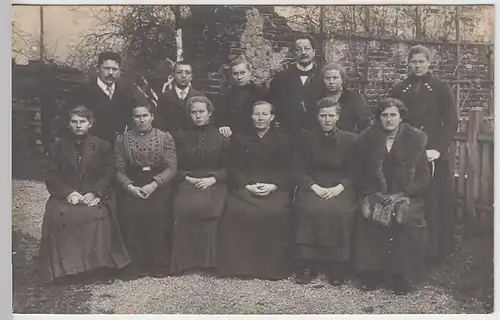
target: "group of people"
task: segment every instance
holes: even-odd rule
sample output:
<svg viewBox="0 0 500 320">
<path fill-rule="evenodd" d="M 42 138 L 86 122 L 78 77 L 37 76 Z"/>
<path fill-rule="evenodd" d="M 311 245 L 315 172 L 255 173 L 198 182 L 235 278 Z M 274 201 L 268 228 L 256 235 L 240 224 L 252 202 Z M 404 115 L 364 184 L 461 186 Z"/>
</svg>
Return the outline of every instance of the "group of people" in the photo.
<svg viewBox="0 0 500 320">
<path fill-rule="evenodd" d="M 395 294 L 406 294 L 428 262 L 439 262 L 451 252 L 453 244 L 453 209 L 450 168 L 447 149 L 456 130 L 457 114 L 451 90 L 445 82 L 429 73 L 431 54 L 424 46 L 413 46 L 408 53 L 409 77 L 394 87 L 390 98 L 381 99 L 371 113 L 363 96 L 346 88 L 347 73 L 340 64 L 328 64 L 319 70 L 314 63 L 315 46 L 312 38 L 304 36 L 294 42 L 296 63 L 275 76 L 267 91 L 252 81 L 250 65 L 244 59 L 236 59 L 229 64 L 233 85 L 213 104 L 202 92 L 192 88 L 192 65 L 182 60 L 175 65 L 174 87 L 162 93 L 155 108 L 147 99 L 135 97 L 116 82 L 120 72 L 121 57 L 115 52 L 103 52 L 98 59 L 99 77 L 77 89 L 70 97 L 62 119 L 63 136 L 50 147 L 46 184 L 50 197 L 46 205 L 40 250 L 41 268 L 46 280 L 76 278 L 91 271 L 103 281 L 110 281 L 114 275 L 101 271 L 120 269 L 120 278 L 127 280 L 144 276 L 163 277 L 197 269 L 209 270 L 216 275 L 279 280 L 294 274 L 296 283 L 309 284 L 322 270 L 331 285 L 341 285 L 352 269 L 359 271 L 361 289 L 373 291 L 389 279 Z"/>
</svg>

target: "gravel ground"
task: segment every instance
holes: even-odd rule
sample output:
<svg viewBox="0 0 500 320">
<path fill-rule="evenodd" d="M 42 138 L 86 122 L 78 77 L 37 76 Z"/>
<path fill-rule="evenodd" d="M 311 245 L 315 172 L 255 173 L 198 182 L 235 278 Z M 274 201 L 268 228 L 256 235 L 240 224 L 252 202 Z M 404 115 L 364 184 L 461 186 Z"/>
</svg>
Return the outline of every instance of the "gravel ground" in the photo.
<svg viewBox="0 0 500 320">
<path fill-rule="evenodd" d="M 247 280 L 220 278 L 200 273 L 175 277 L 169 277 L 161 279 L 146 278 L 125 282 L 118 280 L 110 285 L 49 286 L 44 288 L 29 281 L 14 280 L 14 302 L 15 312 L 94 313 L 177 313 L 226 314 L 231 313 L 311 314 L 414 313 L 462 313 L 477 312 L 477 308 L 465 308 L 463 302 L 456 300 L 451 292 L 442 286 L 426 283 L 422 284 L 415 292 L 403 297 L 394 296 L 388 289 L 382 289 L 367 293 L 361 292 L 350 282 L 340 287 L 330 287 L 322 276 L 307 286 L 295 285 L 292 279 L 277 281 Z M 22 258 L 13 259 L 14 263 L 15 277 L 28 278 L 34 268 L 33 259 L 40 234 L 44 207 L 48 194 L 42 181 L 13 180 L 13 215 L 14 245 L 21 248 L 13 250 L 23 251 Z M 43 295 L 41 301 L 33 302 L 35 293 Z M 27 245 L 22 245 L 23 236 L 30 239 Z M 58 304 L 57 301 L 66 301 Z"/>
</svg>

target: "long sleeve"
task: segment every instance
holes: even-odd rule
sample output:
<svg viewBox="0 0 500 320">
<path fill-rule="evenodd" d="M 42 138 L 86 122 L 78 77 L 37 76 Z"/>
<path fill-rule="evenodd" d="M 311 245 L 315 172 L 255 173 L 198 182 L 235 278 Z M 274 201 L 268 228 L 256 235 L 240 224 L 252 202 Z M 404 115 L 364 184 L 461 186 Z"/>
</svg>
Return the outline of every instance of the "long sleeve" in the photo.
<svg viewBox="0 0 500 320">
<path fill-rule="evenodd" d="M 235 189 L 238 189 L 245 186 L 250 183 L 255 182 L 250 179 L 248 173 L 248 167 L 247 163 L 242 155 L 244 152 L 244 148 L 243 143 L 240 138 L 234 134 L 229 153 L 229 172 L 231 179 L 231 181 Z"/>
<path fill-rule="evenodd" d="M 442 154 L 446 153 L 446 151 L 450 144 L 456 132 L 458 124 L 458 115 L 454 99 L 453 93 L 451 89 L 447 83 L 443 81 L 439 89 L 439 99 L 442 112 L 441 117 L 443 126 L 441 132 L 436 140 L 434 141 L 429 140 L 428 149 L 434 149 L 438 150 Z"/>
<path fill-rule="evenodd" d="M 169 182 L 174 178 L 177 172 L 177 159 L 176 154 L 175 143 L 172 137 L 169 133 L 164 133 L 164 139 L 163 163 L 165 167 L 164 171 L 163 171 L 158 174 L 153 178 L 158 184 L 159 187 Z"/>
<path fill-rule="evenodd" d="M 426 155 L 425 151 L 420 154 L 417 164 L 415 168 L 415 174 L 414 178 L 408 185 L 404 187 L 403 191 L 410 196 L 417 196 L 422 194 L 426 189 L 430 181 L 430 175 L 429 164 Z"/>
<path fill-rule="evenodd" d="M 60 149 L 60 144 L 56 142 L 51 145 L 49 153 L 48 162 L 45 172 L 46 178 L 46 186 L 48 191 L 52 196 L 63 199 L 67 197 L 71 192 L 75 191 L 74 188 L 64 183 L 60 178 L 59 165 L 58 160 L 61 156 Z"/>
<path fill-rule="evenodd" d="M 107 141 L 104 141 L 102 145 L 103 151 L 102 156 L 100 160 L 101 172 L 100 178 L 91 189 L 86 192 L 92 192 L 96 193 L 100 197 L 104 197 L 106 194 L 106 190 L 108 189 L 115 174 L 114 168 L 115 164 L 114 154 L 110 145 Z"/>
<path fill-rule="evenodd" d="M 299 143 L 296 144 L 296 149 L 294 153 L 293 160 L 292 176 L 295 184 L 300 187 L 307 189 L 311 186 L 316 183 L 307 173 L 308 161 L 311 155 L 310 149 L 310 145 L 308 141 L 306 132 L 301 132 L 299 139 Z"/>
<path fill-rule="evenodd" d="M 285 136 L 281 136 L 279 146 L 281 154 L 279 157 L 281 160 L 277 168 L 277 172 L 276 179 L 272 182 L 280 189 L 289 189 L 293 181 L 292 166 L 293 156 L 293 152 L 290 141 Z"/>
<path fill-rule="evenodd" d="M 164 94 L 161 94 L 158 100 L 157 109 L 157 115 L 154 120 L 154 126 L 162 131 L 167 132 L 168 130 L 167 126 L 168 126 L 166 119 L 169 118 L 168 110 L 168 106 Z"/>
<path fill-rule="evenodd" d="M 282 122 L 283 115 L 282 114 L 283 110 L 280 101 L 281 92 L 280 85 L 280 77 L 281 73 L 279 73 L 275 75 L 275 77 L 271 80 L 270 84 L 269 89 L 266 96 L 266 100 L 272 104 L 275 108 L 275 119 L 274 121 L 278 122 Z"/>
<path fill-rule="evenodd" d="M 346 162 L 347 170 L 345 178 L 341 181 L 341 183 L 345 188 L 353 186 L 356 178 L 356 172 L 358 167 L 357 163 L 359 159 L 357 158 L 355 153 L 356 145 L 356 137 L 354 137 L 352 142 L 352 146 L 348 151 L 347 149 L 348 154 L 346 158 L 347 164 Z"/>
<path fill-rule="evenodd" d="M 230 141 L 229 138 L 223 138 L 223 141 L 222 141 L 220 153 L 218 165 L 221 168 L 217 170 L 211 173 L 211 174 L 217 181 L 218 182 L 224 181 L 228 178 L 227 169 L 228 160 L 229 154 Z"/>
<path fill-rule="evenodd" d="M 116 177 L 118 182 L 125 188 L 130 184 L 132 184 L 132 180 L 127 176 L 126 172 L 127 166 L 127 162 L 125 157 L 125 153 L 123 139 L 123 135 L 119 135 L 117 138 L 114 146 L 115 150 L 115 161 Z"/>
<path fill-rule="evenodd" d="M 351 132 L 359 132 L 363 130 L 369 126 L 371 113 L 364 99 L 359 93 L 351 91 L 347 91 L 343 94 L 347 95 L 345 97 L 341 97 L 340 102 L 343 108 L 340 114 L 340 118 L 338 123 L 338 127 L 343 130 Z"/>
</svg>

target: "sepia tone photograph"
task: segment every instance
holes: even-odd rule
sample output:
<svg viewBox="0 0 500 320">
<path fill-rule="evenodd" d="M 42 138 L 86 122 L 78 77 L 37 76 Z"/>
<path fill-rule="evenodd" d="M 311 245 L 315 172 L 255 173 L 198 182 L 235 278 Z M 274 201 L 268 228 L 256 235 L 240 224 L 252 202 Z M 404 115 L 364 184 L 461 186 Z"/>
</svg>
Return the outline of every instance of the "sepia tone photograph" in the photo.
<svg viewBox="0 0 500 320">
<path fill-rule="evenodd" d="M 494 5 L 157 5 L 12 5 L 12 95 L 12 309 L 14 314 L 426 314 L 492 314 L 494 293 Z"/>
</svg>

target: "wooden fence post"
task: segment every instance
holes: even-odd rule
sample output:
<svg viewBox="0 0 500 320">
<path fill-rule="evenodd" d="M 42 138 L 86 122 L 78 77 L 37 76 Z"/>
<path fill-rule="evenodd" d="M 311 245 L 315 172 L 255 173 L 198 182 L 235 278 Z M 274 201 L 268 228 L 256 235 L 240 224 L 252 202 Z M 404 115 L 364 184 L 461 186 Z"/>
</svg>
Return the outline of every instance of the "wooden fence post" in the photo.
<svg viewBox="0 0 500 320">
<path fill-rule="evenodd" d="M 472 231 L 477 228 L 478 216 L 476 212 L 475 203 L 479 193 L 479 177 L 480 161 L 478 143 L 478 139 L 477 139 L 483 119 L 483 112 L 482 108 L 472 108 L 469 112 L 468 143 L 467 141 L 467 174 L 466 195 L 465 200 L 466 214 L 465 224 L 466 222 L 466 236 L 470 236 Z"/>
</svg>

